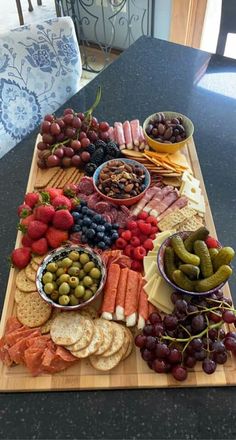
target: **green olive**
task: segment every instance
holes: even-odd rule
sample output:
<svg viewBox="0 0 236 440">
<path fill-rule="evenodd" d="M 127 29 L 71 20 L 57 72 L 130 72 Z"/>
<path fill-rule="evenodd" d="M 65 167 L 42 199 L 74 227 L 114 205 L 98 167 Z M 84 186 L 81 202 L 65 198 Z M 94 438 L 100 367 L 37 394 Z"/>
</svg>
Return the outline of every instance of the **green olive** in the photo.
<svg viewBox="0 0 236 440">
<path fill-rule="evenodd" d="M 73 262 L 75 261 L 73 261 L 72 267 L 75 267 L 82 268 L 82 264 L 78 261 Z"/>
<path fill-rule="evenodd" d="M 58 268 L 58 266 L 56 262 L 51 262 L 49 263 L 48 263 L 46 267 L 47 271 L 52 272 L 56 272 Z"/>
<path fill-rule="evenodd" d="M 97 284 L 94 284 L 94 283 L 90 286 L 90 290 L 95 294 L 97 292 L 98 288 Z"/>
<path fill-rule="evenodd" d="M 71 259 L 67 257 L 65 258 L 63 258 L 62 261 L 62 267 L 65 268 L 69 268 L 73 263 Z"/>
<path fill-rule="evenodd" d="M 78 276 L 80 271 L 79 267 L 76 267 L 72 266 L 68 269 L 67 273 L 71 276 Z"/>
<path fill-rule="evenodd" d="M 68 283 L 64 282 L 59 286 L 59 294 L 62 295 L 67 295 L 70 291 L 70 287 Z"/>
<path fill-rule="evenodd" d="M 62 260 L 57 260 L 57 264 L 58 268 L 61 268 L 62 266 Z"/>
<path fill-rule="evenodd" d="M 60 305 L 68 305 L 70 301 L 70 299 L 68 295 L 62 295 L 58 298 L 60 299 L 58 300 Z"/>
<path fill-rule="evenodd" d="M 91 277 L 87 276 L 86 275 L 83 279 L 83 283 L 85 287 L 88 287 L 92 285 L 93 283 L 93 281 Z"/>
<path fill-rule="evenodd" d="M 94 294 L 90 289 L 86 289 L 85 292 L 84 297 L 83 295 L 83 300 L 86 301 L 90 299 L 90 298 L 94 296 Z"/>
<path fill-rule="evenodd" d="M 55 289 L 54 288 L 53 283 L 46 283 L 44 286 L 44 290 L 46 294 L 50 295 Z"/>
<path fill-rule="evenodd" d="M 94 269 L 93 267 L 89 273 L 90 276 L 94 279 L 100 279 L 101 275 L 101 271 L 97 268 L 94 267 Z"/>
<path fill-rule="evenodd" d="M 73 261 L 78 261 L 80 257 L 80 256 L 79 252 L 75 251 L 71 251 L 68 255 L 69 258 Z"/>
<path fill-rule="evenodd" d="M 43 275 L 42 280 L 44 284 L 49 283 L 51 283 L 53 280 L 53 274 L 51 272 L 47 272 Z"/>
<path fill-rule="evenodd" d="M 89 255 L 86 253 L 82 253 L 80 256 L 80 257 L 79 261 L 83 264 L 81 265 L 84 265 L 90 261 Z"/>
<path fill-rule="evenodd" d="M 69 296 L 70 300 L 70 305 L 75 306 L 73 305 L 78 305 L 79 303 L 79 299 L 74 295 L 72 294 Z"/>
<path fill-rule="evenodd" d="M 54 281 L 58 278 L 57 277 L 56 273 L 53 273 L 53 279 Z"/>
<path fill-rule="evenodd" d="M 90 261 L 84 265 L 83 270 L 87 273 L 93 268 L 95 267 L 95 263 L 92 261 Z"/>
<path fill-rule="evenodd" d="M 70 276 L 69 282 L 68 280 L 70 286 L 73 288 L 75 288 L 77 285 L 78 287 L 79 281 L 78 277 L 72 276 L 71 278 Z"/>
<path fill-rule="evenodd" d="M 56 273 L 57 277 L 59 277 L 63 274 L 65 273 L 66 269 L 63 268 L 61 267 L 57 269 Z"/>
<path fill-rule="evenodd" d="M 59 277 L 58 282 L 59 285 L 63 283 L 63 282 L 67 282 L 68 283 L 70 278 L 69 274 L 65 274 L 65 273 L 63 274 Z"/>
<path fill-rule="evenodd" d="M 59 297 L 59 292 L 55 290 L 54 290 L 50 296 L 50 297 L 53 301 L 57 301 Z"/>
<path fill-rule="evenodd" d="M 78 298 L 80 298 L 84 296 L 85 290 L 84 286 L 80 285 L 79 285 L 75 288 L 74 293 L 74 295 Z"/>
<path fill-rule="evenodd" d="M 56 290 L 58 289 L 58 286 L 56 282 L 54 280 L 52 283 L 55 291 Z"/>
<path fill-rule="evenodd" d="M 83 269 L 81 269 L 79 273 L 79 279 L 81 280 L 85 277 L 85 273 Z"/>
</svg>

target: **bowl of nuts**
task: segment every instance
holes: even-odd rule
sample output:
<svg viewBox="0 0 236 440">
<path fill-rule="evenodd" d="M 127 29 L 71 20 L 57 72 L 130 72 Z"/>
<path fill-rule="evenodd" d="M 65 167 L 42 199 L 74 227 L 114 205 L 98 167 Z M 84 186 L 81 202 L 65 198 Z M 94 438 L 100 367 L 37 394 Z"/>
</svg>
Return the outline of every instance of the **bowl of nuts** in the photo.
<svg viewBox="0 0 236 440">
<path fill-rule="evenodd" d="M 174 153 L 182 148 L 192 136 L 194 131 L 194 126 L 191 120 L 184 115 L 176 112 L 164 111 L 165 112 L 160 112 L 150 115 L 144 122 L 143 127 L 144 135 L 149 146 L 158 152 L 170 153 Z"/>
<path fill-rule="evenodd" d="M 148 188 L 149 188 L 151 180 L 150 175 L 145 166 L 136 161 L 122 158 L 123 159 L 116 159 L 105 162 L 97 168 L 93 176 L 94 187 L 99 195 L 108 202 L 112 204 L 130 206 L 136 203 L 141 199 Z"/>
</svg>

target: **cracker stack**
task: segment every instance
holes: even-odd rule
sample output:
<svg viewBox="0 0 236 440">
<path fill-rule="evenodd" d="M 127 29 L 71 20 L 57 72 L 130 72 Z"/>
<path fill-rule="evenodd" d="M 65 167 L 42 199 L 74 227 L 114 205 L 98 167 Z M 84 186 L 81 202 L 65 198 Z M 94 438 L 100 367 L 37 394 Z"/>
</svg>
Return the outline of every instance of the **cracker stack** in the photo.
<svg viewBox="0 0 236 440">
<path fill-rule="evenodd" d="M 172 212 L 164 217 L 158 224 L 158 228 L 162 231 L 172 230 L 176 232 L 183 231 L 194 231 L 203 225 L 203 218 L 198 215 L 197 211 L 187 206 Z"/>
</svg>

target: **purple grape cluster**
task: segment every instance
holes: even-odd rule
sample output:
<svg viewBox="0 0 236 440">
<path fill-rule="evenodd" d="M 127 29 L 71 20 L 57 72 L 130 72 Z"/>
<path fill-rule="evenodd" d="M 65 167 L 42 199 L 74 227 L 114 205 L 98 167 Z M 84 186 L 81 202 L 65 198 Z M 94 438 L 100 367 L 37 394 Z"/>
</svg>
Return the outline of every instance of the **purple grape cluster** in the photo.
<svg viewBox="0 0 236 440">
<path fill-rule="evenodd" d="M 171 373 L 176 380 L 181 381 L 186 380 L 188 373 L 188 369 L 192 369 L 199 360 L 202 364 L 202 369 L 206 374 L 210 374 L 214 373 L 218 364 L 224 364 L 227 360 L 229 350 L 236 356 L 236 332 L 229 330 L 226 334 L 225 324 L 233 324 L 236 328 L 236 312 L 232 307 L 232 303 L 231 299 L 224 297 L 222 292 L 218 291 L 217 293 L 203 299 L 200 297 L 184 297 L 174 291 L 171 298 L 174 305 L 173 314 L 162 317 L 158 312 L 154 312 L 150 315 L 142 332 L 136 336 L 135 341 L 136 346 L 140 348 L 141 355 L 151 369 L 158 373 Z"/>
</svg>

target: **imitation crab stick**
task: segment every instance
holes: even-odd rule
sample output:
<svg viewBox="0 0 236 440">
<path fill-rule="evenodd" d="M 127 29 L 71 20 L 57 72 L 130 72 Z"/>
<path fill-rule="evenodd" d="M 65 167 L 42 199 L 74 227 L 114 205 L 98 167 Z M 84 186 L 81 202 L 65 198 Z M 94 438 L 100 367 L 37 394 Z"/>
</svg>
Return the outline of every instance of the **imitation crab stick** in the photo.
<svg viewBox="0 0 236 440">
<path fill-rule="evenodd" d="M 125 319 L 125 297 L 126 293 L 127 279 L 129 271 L 128 267 L 123 269 L 121 270 L 120 275 L 117 293 L 116 298 L 116 310 L 115 308 L 116 319 L 119 320 L 124 321 Z"/>
<path fill-rule="evenodd" d="M 125 149 L 125 139 L 124 135 L 123 126 L 121 122 L 115 122 L 114 124 L 115 130 L 115 134 L 117 143 L 119 144 L 120 150 Z"/>
<path fill-rule="evenodd" d="M 125 141 L 127 149 L 133 149 L 133 143 L 131 129 L 130 123 L 129 121 L 125 121 L 123 124 L 123 128 L 125 139 Z"/>
<path fill-rule="evenodd" d="M 115 309 L 116 297 L 118 285 L 120 274 L 120 266 L 117 264 L 111 264 L 108 271 L 107 280 L 105 285 L 103 302 L 102 307 L 102 318 L 109 320 L 112 320 Z"/>
<path fill-rule="evenodd" d="M 129 328 L 130 327 L 135 325 L 137 320 L 137 316 L 139 297 L 139 283 L 141 275 L 133 270 L 129 270 L 128 274 L 126 290 L 125 301 L 125 310 L 126 324 Z"/>
<path fill-rule="evenodd" d="M 148 298 L 146 293 L 143 288 L 143 280 L 141 280 L 141 286 L 139 296 L 138 315 L 138 325 L 137 325 L 140 330 L 144 328 L 146 320 L 147 320 L 149 315 L 149 311 Z"/>
</svg>

